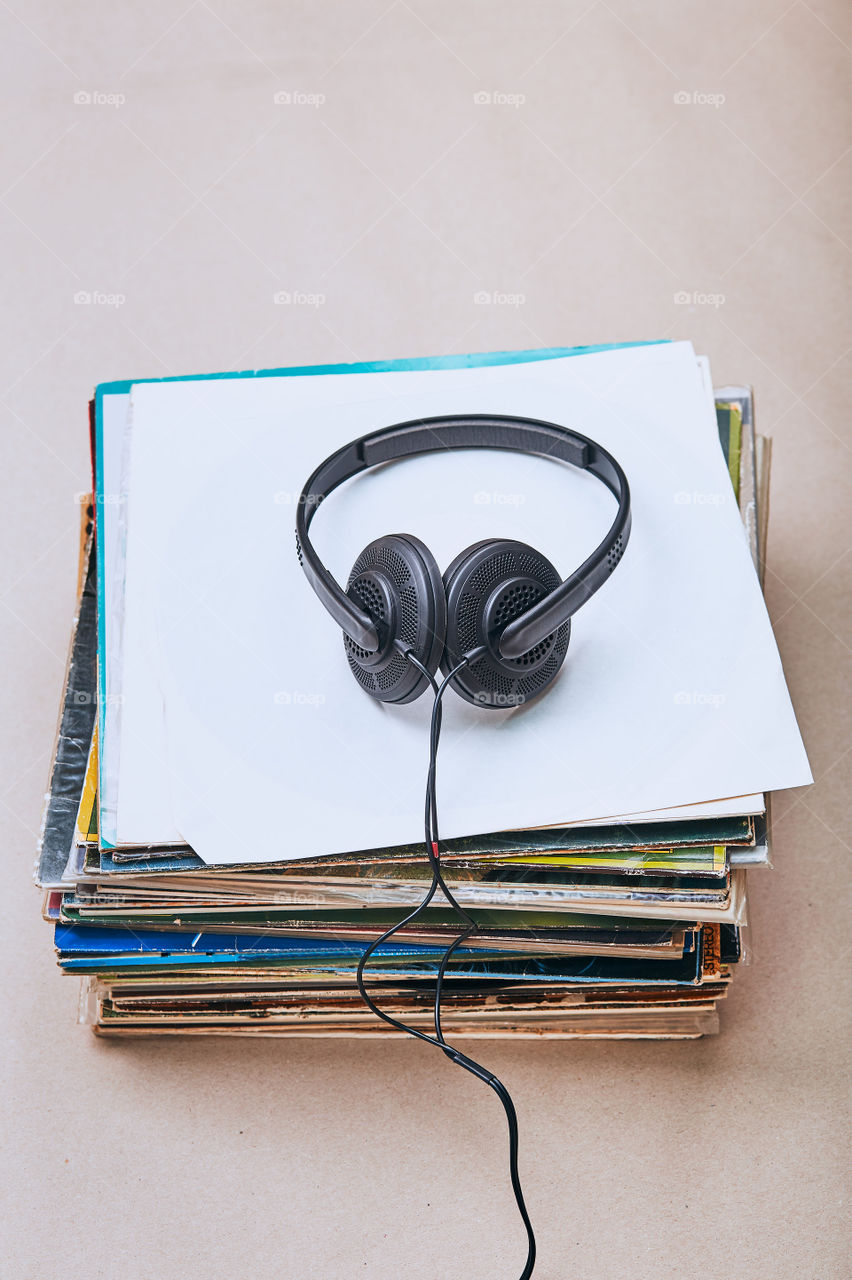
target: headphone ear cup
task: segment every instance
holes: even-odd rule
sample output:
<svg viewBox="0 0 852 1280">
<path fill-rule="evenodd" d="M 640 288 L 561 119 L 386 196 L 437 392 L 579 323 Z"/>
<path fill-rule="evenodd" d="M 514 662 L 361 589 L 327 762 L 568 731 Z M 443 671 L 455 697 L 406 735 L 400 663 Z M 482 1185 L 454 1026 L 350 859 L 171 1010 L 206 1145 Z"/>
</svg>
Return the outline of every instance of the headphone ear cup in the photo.
<svg viewBox="0 0 852 1280">
<path fill-rule="evenodd" d="M 443 582 L 437 563 L 426 545 L 410 534 L 386 535 L 370 543 L 356 560 L 347 582 L 347 595 L 374 620 L 379 636 L 379 650 L 370 654 L 344 634 L 344 642 L 350 669 L 366 693 L 380 701 L 400 704 L 414 701 L 429 685 L 429 681 L 400 651 L 400 644 L 411 651 L 433 677 L 437 671 L 446 637 L 446 601 Z"/>
<path fill-rule="evenodd" d="M 507 659 L 499 653 L 499 639 L 505 627 L 557 587 L 562 579 L 551 562 L 529 545 L 517 541 L 492 539 L 474 544 L 455 558 L 444 575 L 447 609 L 447 639 L 440 667 L 446 676 L 468 652 L 483 646 L 486 652 L 456 675 L 452 685 L 464 699 L 478 706 L 499 709 L 516 707 L 543 693 L 554 681 L 564 661 L 570 637 L 570 621 L 519 658 Z"/>
</svg>

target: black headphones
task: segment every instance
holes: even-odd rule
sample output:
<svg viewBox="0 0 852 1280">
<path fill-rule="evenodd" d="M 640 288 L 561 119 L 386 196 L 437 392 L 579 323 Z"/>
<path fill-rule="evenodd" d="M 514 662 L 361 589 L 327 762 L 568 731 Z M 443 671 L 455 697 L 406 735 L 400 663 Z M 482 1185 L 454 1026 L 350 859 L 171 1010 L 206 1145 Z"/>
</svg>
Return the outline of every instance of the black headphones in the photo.
<svg viewBox="0 0 852 1280">
<path fill-rule="evenodd" d="M 364 948 L 355 977 L 360 994 L 373 1013 L 393 1027 L 442 1049 L 452 1061 L 489 1085 L 499 1097 L 508 1123 L 510 1175 L 516 1202 L 527 1232 L 528 1252 L 521 1280 L 532 1277 L 537 1245 L 518 1176 L 518 1119 L 508 1090 L 492 1072 L 446 1042 L 441 1025 L 442 983 L 453 953 L 477 928 L 476 922 L 456 900 L 441 870 L 436 787 L 436 767 L 443 695 L 451 682 L 464 699 L 477 705 L 500 708 L 519 704 L 545 691 L 555 679 L 567 652 L 572 614 L 609 578 L 626 548 L 631 526 L 629 487 L 621 467 L 607 451 L 588 438 L 551 423 L 505 416 L 470 415 L 420 419 L 376 431 L 339 449 L 316 469 L 300 495 L 296 521 L 296 553 L 312 587 L 343 632 L 349 664 L 357 680 L 369 695 L 383 702 L 408 703 L 430 687 L 433 692 L 424 836 L 433 879 L 420 905 Z M 430 550 L 413 535 L 389 535 L 371 542 L 354 563 L 345 593 L 320 561 L 307 534 L 318 505 L 342 482 L 371 467 L 412 455 L 464 448 L 492 448 L 553 457 L 594 474 L 618 499 L 618 513 L 605 538 L 590 557 L 564 581 L 547 558 L 520 541 L 491 539 L 474 544 L 453 560 L 443 577 Z M 444 952 L 436 969 L 434 1036 L 406 1024 L 382 1009 L 366 988 L 365 970 L 373 953 L 426 911 L 439 888 L 464 927 Z M 439 664 L 445 677 L 439 685 L 435 677 Z"/>
<path fill-rule="evenodd" d="M 499 709 L 517 705 L 544 692 L 554 680 L 567 653 L 571 617 L 613 573 L 627 545 L 631 526 L 629 485 L 621 466 L 602 446 L 577 433 L 549 422 L 505 416 L 465 415 L 414 420 L 373 432 L 337 450 L 314 471 L 300 495 L 296 521 L 297 555 L 312 588 L 342 630 L 349 664 L 358 682 L 370 696 L 387 703 L 410 703 L 428 688 L 439 666 L 445 675 L 463 663 L 453 682 L 458 694 L 475 705 Z M 492 538 L 472 545 L 453 560 L 443 577 L 430 550 L 413 535 L 387 535 L 369 544 L 356 560 L 344 591 L 321 562 L 307 534 L 318 505 L 340 484 L 370 467 L 413 455 L 466 448 L 489 448 L 552 457 L 595 475 L 618 499 L 618 512 L 605 538 L 587 560 L 564 581 L 549 560 L 524 542 Z"/>
</svg>

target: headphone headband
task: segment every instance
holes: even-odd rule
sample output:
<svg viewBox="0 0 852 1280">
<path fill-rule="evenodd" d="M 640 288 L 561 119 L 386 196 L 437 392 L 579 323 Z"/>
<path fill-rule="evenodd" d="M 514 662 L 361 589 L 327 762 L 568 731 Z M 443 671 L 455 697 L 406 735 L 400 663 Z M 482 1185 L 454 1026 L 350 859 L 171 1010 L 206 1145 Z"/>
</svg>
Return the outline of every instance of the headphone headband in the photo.
<svg viewBox="0 0 852 1280">
<path fill-rule="evenodd" d="M 308 530 L 318 506 L 338 485 L 375 465 L 420 454 L 466 448 L 502 449 L 532 455 L 552 457 L 592 474 L 606 485 L 618 501 L 618 512 L 604 539 L 582 565 L 539 602 L 508 625 L 502 633 L 499 648 L 503 658 L 518 658 L 554 632 L 609 578 L 626 546 L 631 524 L 630 494 L 626 476 L 614 457 L 593 440 L 550 422 L 499 415 L 465 415 L 418 419 L 372 432 L 342 447 L 320 464 L 306 483 L 299 500 L 296 517 L 296 538 L 298 558 L 316 594 L 343 631 L 358 645 L 371 653 L 379 647 L 378 633 L 372 619 L 344 591 L 321 562 L 309 538 Z"/>
</svg>

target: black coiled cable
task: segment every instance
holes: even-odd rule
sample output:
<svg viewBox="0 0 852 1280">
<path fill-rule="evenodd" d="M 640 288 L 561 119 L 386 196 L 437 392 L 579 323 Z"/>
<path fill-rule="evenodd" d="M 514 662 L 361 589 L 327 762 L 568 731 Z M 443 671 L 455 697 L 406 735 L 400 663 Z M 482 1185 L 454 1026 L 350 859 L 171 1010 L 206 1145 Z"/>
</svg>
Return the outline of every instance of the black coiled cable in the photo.
<svg viewBox="0 0 852 1280">
<path fill-rule="evenodd" d="M 442 715 L 442 698 L 449 684 L 471 659 L 469 654 L 447 675 L 439 686 L 429 671 L 409 650 L 404 655 L 428 680 L 435 694 L 431 718 L 429 762 L 425 810 L 425 844 L 432 872 L 430 887 L 419 905 L 406 917 L 379 936 L 366 948 L 358 964 L 356 982 L 362 998 L 374 1014 L 398 1030 L 441 1048 L 448 1058 L 490 1086 L 497 1095 L 505 1111 L 509 1134 L 509 1156 L 510 1176 L 516 1203 L 527 1233 L 528 1243 L 527 1262 L 518 1280 L 529 1280 L 533 1272 L 536 1256 L 535 1236 L 525 1203 L 518 1170 L 519 1133 L 516 1111 L 510 1094 L 496 1075 L 445 1041 L 441 1023 L 441 1001 L 444 977 L 453 953 L 477 928 L 476 922 L 457 901 L 444 880 L 440 863 L 437 809 L 436 767 Z M 369 995 L 364 979 L 365 966 L 378 947 L 419 917 L 432 900 L 439 888 L 465 926 L 443 954 L 437 971 L 434 1010 L 435 1036 L 430 1035 L 406 1024 L 382 1010 Z"/>
</svg>

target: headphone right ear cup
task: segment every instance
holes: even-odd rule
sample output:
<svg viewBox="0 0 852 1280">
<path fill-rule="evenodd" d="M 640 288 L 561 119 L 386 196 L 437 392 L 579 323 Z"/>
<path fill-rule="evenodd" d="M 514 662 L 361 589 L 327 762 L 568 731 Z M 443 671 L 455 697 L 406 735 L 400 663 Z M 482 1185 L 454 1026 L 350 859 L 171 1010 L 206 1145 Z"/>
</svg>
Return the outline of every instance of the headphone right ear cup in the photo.
<svg viewBox="0 0 852 1280">
<path fill-rule="evenodd" d="M 347 595 L 374 620 L 379 636 L 379 650 L 369 653 L 344 634 L 344 641 L 350 668 L 364 691 L 379 701 L 405 704 L 414 700 L 429 687 L 429 680 L 404 655 L 402 649 L 409 649 L 432 676 L 437 672 L 446 637 L 446 600 L 443 582 L 437 563 L 426 545 L 412 535 L 401 534 L 382 537 L 369 544 L 357 559 L 348 579 Z"/>
<path fill-rule="evenodd" d="M 516 707 L 543 693 L 557 676 L 566 655 L 570 634 L 570 620 L 518 659 L 503 658 L 499 650 L 499 638 L 507 625 L 530 609 L 560 584 L 560 574 L 547 558 L 530 546 L 513 540 L 490 539 L 472 545 L 453 560 L 443 576 L 447 602 L 447 640 L 440 667 L 446 676 L 472 649 L 484 648 L 485 652 L 456 675 L 452 686 L 462 697 L 475 705 L 497 709 Z"/>
</svg>

